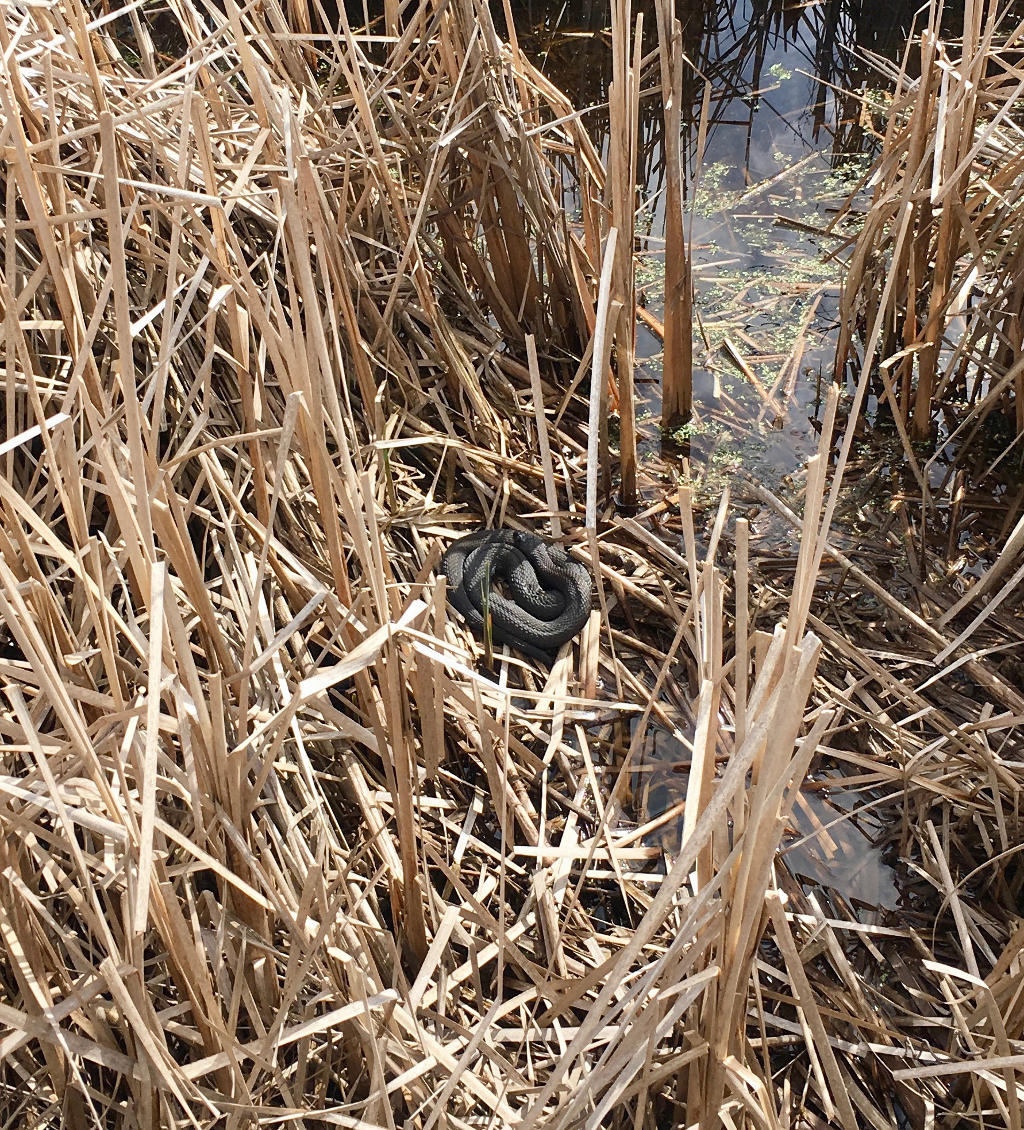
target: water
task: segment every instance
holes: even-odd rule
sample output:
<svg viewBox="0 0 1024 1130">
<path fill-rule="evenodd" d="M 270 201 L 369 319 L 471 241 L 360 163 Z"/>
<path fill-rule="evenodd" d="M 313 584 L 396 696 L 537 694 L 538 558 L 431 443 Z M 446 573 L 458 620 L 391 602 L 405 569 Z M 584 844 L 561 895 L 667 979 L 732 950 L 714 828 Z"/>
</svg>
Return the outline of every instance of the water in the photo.
<svg viewBox="0 0 1024 1130">
<path fill-rule="evenodd" d="M 703 83 L 694 81 L 684 91 L 683 149 L 688 155 L 688 213 L 695 284 L 694 419 L 670 435 L 660 431 L 660 341 L 642 322 L 638 325 L 641 491 L 654 501 L 685 466 L 709 502 L 741 467 L 773 489 L 785 490 L 818 445 L 822 404 L 833 370 L 841 264 L 832 254 L 854 229 L 855 219 L 836 223 L 841 207 L 869 165 L 880 123 L 870 110 L 885 94 L 856 51 L 872 50 L 895 60 L 903 52 L 916 5 L 836 2 L 789 5 L 743 1 L 732 6 L 681 4 L 685 53 L 713 85 L 706 145 L 699 169 L 695 162 Z M 844 789 L 840 777 L 810 783 L 800 796 L 780 855 L 796 881 L 871 918 L 898 905 L 900 894 L 895 875 L 873 842 L 884 831 L 873 815 L 878 798 Z M 521 44 L 578 106 L 594 106 L 585 120 L 602 149 L 607 139 L 607 79 L 611 63 L 607 4 L 525 2 L 512 5 Z M 668 730 L 652 725 L 633 776 L 634 815 L 640 823 L 656 822 L 646 842 L 677 850 L 690 753 Z M 641 101 L 639 179 L 643 208 L 638 216 L 640 300 L 658 321 L 663 315 L 663 129 L 659 99 Z M 793 531 L 767 515 L 753 523 L 755 553 L 796 551 Z M 650 5 L 639 4 L 645 23 L 644 50 L 654 49 L 655 14 Z M 692 738 L 692 719 L 678 719 L 680 733 Z M 835 88 L 867 92 L 868 102 L 838 92 Z"/>
<path fill-rule="evenodd" d="M 823 895 L 827 906 L 839 899 L 861 921 L 876 923 L 900 904 L 901 890 L 896 873 L 875 842 L 885 833 L 884 813 L 891 798 L 847 788 L 841 775 L 833 772 L 809 780 L 794 804 L 779 856 L 796 882 Z M 651 827 L 643 841 L 674 857 L 680 846 L 683 806 L 689 777 L 691 750 L 663 725 L 649 725 L 635 771 L 631 775 L 632 811 L 638 821 Z M 686 740 L 693 739 L 693 722 L 679 719 L 679 730 Z"/>
<path fill-rule="evenodd" d="M 688 163 L 688 207 L 695 285 L 694 419 L 670 435 L 660 431 L 660 340 L 641 322 L 638 326 L 641 492 L 652 501 L 685 466 L 708 498 L 715 498 L 740 466 L 774 489 L 784 488 L 817 448 L 821 409 L 833 368 L 840 267 L 828 254 L 840 246 L 851 224 L 826 232 L 868 163 L 878 123 L 860 100 L 835 89 L 869 90 L 880 82 L 854 51 L 872 50 L 896 59 L 905 45 L 915 5 L 836 2 L 790 5 L 743 0 L 735 6 L 680 4 L 685 54 L 712 83 L 709 122 L 702 162 L 695 166 L 703 83 L 691 75 L 684 83 L 683 141 Z M 605 145 L 608 123 L 605 104 L 611 59 L 608 4 L 527 2 L 512 4 L 521 44 L 578 105 L 595 107 L 585 118 L 599 145 Z M 638 181 L 644 206 L 639 215 L 639 300 L 659 321 L 663 313 L 663 126 L 659 98 L 640 101 Z M 764 547 L 786 553 L 794 548 L 790 531 L 773 519 L 763 524 Z M 657 47 L 654 6 L 642 2 L 634 9 L 643 16 L 645 52 Z M 658 82 L 655 67 L 647 85 Z"/>
<path fill-rule="evenodd" d="M 799 795 L 790 819 L 791 832 L 783 843 L 782 855 L 791 874 L 805 885 L 827 889 L 839 895 L 853 908 L 872 910 L 895 910 L 899 904 L 901 893 L 894 870 L 884 859 L 882 850 L 875 842 L 885 830 L 872 809 L 872 801 L 845 787 L 841 777 L 832 777 L 832 789 L 823 781 L 810 783 Z"/>
</svg>

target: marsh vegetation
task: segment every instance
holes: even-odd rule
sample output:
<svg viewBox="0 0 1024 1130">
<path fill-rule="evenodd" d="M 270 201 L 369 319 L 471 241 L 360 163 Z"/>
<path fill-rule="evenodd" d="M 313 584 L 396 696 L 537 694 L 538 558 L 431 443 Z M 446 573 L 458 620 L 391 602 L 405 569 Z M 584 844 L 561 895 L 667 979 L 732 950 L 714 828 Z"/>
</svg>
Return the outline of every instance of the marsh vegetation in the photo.
<svg viewBox="0 0 1024 1130">
<path fill-rule="evenodd" d="M 1021 889 L 1024 685 L 1024 412 L 1022 24 L 981 2 L 883 22 L 869 0 L 729 8 L 621 1 L 570 28 L 527 4 L 412 0 L 326 12 L 313 0 L 9 3 L 0 6 L 2 414 L 0 501 L 0 1126 L 9 1127 L 659 1128 L 1021 1127 L 1024 1050 Z M 449 610 L 440 560 L 451 541 L 480 526 L 521 528 L 559 538 L 596 578 L 590 621 L 548 664 L 482 647 Z M 785 123 L 765 146 L 758 113 Z M 580 67 L 572 83 L 552 65 L 561 54 Z"/>
</svg>

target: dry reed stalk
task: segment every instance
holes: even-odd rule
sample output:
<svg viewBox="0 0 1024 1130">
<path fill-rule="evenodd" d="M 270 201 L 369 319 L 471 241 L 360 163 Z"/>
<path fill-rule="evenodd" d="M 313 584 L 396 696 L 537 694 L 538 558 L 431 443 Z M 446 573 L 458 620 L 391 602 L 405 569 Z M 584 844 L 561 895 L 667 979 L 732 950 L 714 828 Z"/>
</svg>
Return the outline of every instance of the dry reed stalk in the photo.
<svg viewBox="0 0 1024 1130">
<path fill-rule="evenodd" d="M 635 507 L 637 500 L 636 468 L 637 449 L 634 384 L 636 317 L 635 265 L 634 261 L 635 219 L 638 204 L 636 187 L 639 103 L 641 72 L 642 15 L 638 15 L 634 28 L 631 0 L 612 0 L 612 80 L 609 87 L 609 107 L 610 125 L 606 190 L 610 195 L 611 224 L 618 234 L 614 258 L 611 339 L 616 361 L 619 419 L 619 486 L 621 500 L 626 507 Z"/>
<path fill-rule="evenodd" d="M 1017 402 L 1022 380 L 1016 372 L 1007 389 L 996 390 L 1001 377 L 1018 362 L 1021 261 L 1017 252 L 1020 218 L 1014 202 L 1024 149 L 1008 117 L 1024 89 L 1024 74 L 1015 61 L 1022 30 L 1001 8 L 971 3 L 964 10 L 958 59 L 941 37 L 939 5 L 930 5 L 920 42 L 919 78 L 911 78 L 910 49 L 895 79 L 898 93 L 888 110 L 887 133 L 872 177 L 873 199 L 853 253 L 843 299 L 843 328 L 836 357 L 842 366 L 851 355 L 854 326 L 879 326 L 881 392 L 906 436 L 922 440 L 932 435 L 936 413 L 942 404 L 966 400 L 968 420 L 998 409 L 1000 396 L 1012 390 L 1018 431 L 1024 424 L 1024 415 Z M 874 364 L 874 348 L 867 348 L 861 360 L 866 369 Z M 956 424 L 964 426 L 964 408 L 956 405 Z"/>
<path fill-rule="evenodd" d="M 605 377 L 607 362 L 612 346 L 612 338 L 608 331 L 612 303 L 612 291 L 619 231 L 613 226 L 609 231 L 602 264 L 592 351 L 592 360 L 587 435 L 587 469 L 585 523 L 587 529 L 597 535 L 598 485 L 603 469 L 607 469 L 607 384 Z"/>
<path fill-rule="evenodd" d="M 10 1125 L 136 1127 L 255 1119 L 362 1126 L 533 1126 L 778 1125 L 804 1114 L 887 1124 L 866 1064 L 912 1100 L 943 1101 L 939 1083 L 909 1059 L 914 1048 L 970 1071 L 919 1024 L 923 994 L 979 1061 L 961 1109 L 1009 1108 L 1007 1041 L 1019 1038 L 1018 940 L 977 916 L 920 818 L 919 875 L 955 907 L 955 945 L 972 979 L 955 977 L 938 942 L 907 995 L 880 1005 L 846 958 L 848 935 L 872 946 L 909 942 L 908 933 L 822 912 L 785 874 L 777 848 L 809 760 L 826 750 L 872 789 L 895 790 L 944 837 L 1015 851 L 1018 718 L 995 697 L 1005 685 L 986 653 L 923 672 L 928 621 L 899 603 L 908 654 L 889 638 L 853 648 L 814 581 L 830 569 L 822 459 L 812 467 L 793 588 L 762 584 L 763 563 L 739 526 L 734 619 L 715 557 L 728 548 L 729 510 L 723 503 L 702 550 L 687 496 L 629 520 L 600 503 L 583 398 L 563 392 L 549 356 L 574 349 L 600 398 L 608 389 L 608 341 L 616 252 L 599 207 L 605 173 L 571 106 L 519 54 L 503 50 L 484 3 L 392 5 L 383 41 L 343 25 L 326 47 L 292 33 L 278 0 L 242 7 L 175 4 L 170 43 L 154 43 L 138 9 L 94 21 L 75 3 L 0 12 L 4 222 L 1 261 L 5 434 L 0 441 L 0 1111 Z M 600 608 L 575 659 L 570 644 L 548 670 L 499 655 L 497 676 L 477 670 L 435 573 L 446 540 L 483 522 L 533 525 L 542 514 L 597 571 Z M 691 758 L 685 800 L 639 828 L 624 799 L 653 727 L 665 727 Z M 968 662 L 992 676 L 993 701 L 975 715 L 949 689 Z M 559 197 L 566 168 L 584 188 L 582 231 L 569 231 Z M 776 1088 L 770 1050 L 796 1035 L 810 1044 Z M 1009 620 L 1001 605 L 977 628 L 971 644 L 987 651 Z M 766 969 L 758 944 L 770 917 L 783 956 Z M 655 828 L 674 840 L 664 869 L 646 838 Z M 842 739 L 870 721 L 864 749 Z"/>
<path fill-rule="evenodd" d="M 692 284 L 689 253 L 684 231 L 684 174 L 680 140 L 682 127 L 683 69 L 682 30 L 675 13 L 675 0 L 660 0 L 656 6 L 664 115 L 665 157 L 665 298 L 663 343 L 662 412 L 665 424 L 690 418 L 692 398 Z"/>
</svg>

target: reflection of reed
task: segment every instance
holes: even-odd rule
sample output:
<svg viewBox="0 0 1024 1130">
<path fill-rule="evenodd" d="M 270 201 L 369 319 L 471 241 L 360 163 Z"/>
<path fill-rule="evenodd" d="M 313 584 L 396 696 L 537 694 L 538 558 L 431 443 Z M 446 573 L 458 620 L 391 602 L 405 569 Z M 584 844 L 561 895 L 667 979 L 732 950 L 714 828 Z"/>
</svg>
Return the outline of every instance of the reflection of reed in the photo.
<svg viewBox="0 0 1024 1130">
<path fill-rule="evenodd" d="M 713 152 L 716 136 L 723 127 L 743 127 L 743 148 L 732 148 L 730 160 L 741 166 L 747 178 L 758 109 L 776 115 L 771 96 L 774 80 L 765 73 L 766 62 L 784 46 L 789 60 L 795 55 L 800 69 L 818 81 L 818 93 L 811 107 L 806 148 L 830 149 L 835 163 L 865 145 L 858 99 L 842 92 L 857 89 L 867 80 L 866 51 L 896 60 L 906 41 L 916 0 L 826 0 L 814 5 L 787 4 L 785 0 L 742 0 L 725 5 L 703 0 L 678 4 L 685 53 L 692 64 L 684 74 L 682 129 L 684 150 L 693 161 L 703 88 L 702 75 L 711 81 L 713 90 L 707 147 Z M 585 120 L 599 148 L 606 151 L 609 128 L 607 106 L 611 67 L 610 0 L 507 0 L 521 44 L 545 74 L 567 93 L 577 107 L 594 107 Z M 664 182 L 663 116 L 657 97 L 642 98 L 639 111 L 638 180 L 654 193 Z M 634 0 L 633 11 L 644 15 L 645 51 L 649 62 L 644 87 L 658 87 L 657 63 L 650 53 L 658 46 L 655 0 Z M 372 23 L 383 32 L 384 0 L 348 0 L 345 6 L 353 23 Z M 336 22 L 337 4 L 327 0 L 292 0 L 313 9 L 322 6 L 328 22 Z M 504 0 L 492 0 L 491 7 L 499 27 L 504 23 Z M 831 145 L 821 143 L 823 131 L 832 136 Z"/>
<path fill-rule="evenodd" d="M 841 364 L 853 357 L 855 336 L 864 328 L 863 370 L 871 376 L 876 349 L 881 362 L 875 375 L 878 395 L 894 415 L 910 466 L 915 467 L 924 497 L 930 488 L 916 462 L 910 440 L 928 441 L 941 417 L 943 447 L 970 449 L 990 413 L 1006 412 L 1019 438 L 1024 434 L 1024 353 L 1021 312 L 1024 297 L 1024 260 L 1020 200 L 1024 152 L 1012 117 L 1024 85 L 1024 70 L 1020 67 L 1021 27 L 977 3 L 965 9 L 959 45 L 945 42 L 935 5 L 911 56 L 919 58 L 918 80 L 901 70 L 875 174 L 872 201 L 850 262 L 843 303 L 843 328 L 837 353 Z M 990 474 L 1009 452 L 1007 447 L 986 470 Z"/>
<path fill-rule="evenodd" d="M 803 63 L 799 67 L 818 80 L 819 95 L 811 108 L 811 132 L 807 147 L 820 147 L 822 130 L 831 134 L 834 160 L 859 149 L 864 141 L 855 99 L 837 92 L 858 87 L 865 79 L 864 51 L 895 58 L 904 44 L 915 4 L 910 0 L 884 5 L 878 0 L 827 0 L 817 5 L 786 5 L 783 0 L 742 0 L 734 5 L 720 5 L 701 0 L 693 0 L 679 9 L 685 54 L 692 63 L 684 79 L 683 140 L 691 159 L 694 155 L 704 76 L 711 81 L 713 90 L 708 146 L 722 126 L 742 126 L 746 132 L 741 161 L 748 166 L 758 109 L 773 110 L 769 92 L 774 80 L 765 74 L 766 61 L 783 45 Z M 578 106 L 598 106 L 586 119 L 600 147 L 607 144 L 607 86 L 610 68 L 609 4 L 578 0 L 550 3 L 539 0 L 511 0 L 511 10 L 523 42 L 549 77 L 568 92 Z M 646 98 L 640 103 L 639 177 L 651 191 L 663 184 L 663 118 L 657 98 Z M 654 49 L 657 25 L 652 0 L 637 0 L 633 10 L 644 13 L 648 52 Z M 657 81 L 652 68 L 645 79 L 648 88 Z"/>
</svg>

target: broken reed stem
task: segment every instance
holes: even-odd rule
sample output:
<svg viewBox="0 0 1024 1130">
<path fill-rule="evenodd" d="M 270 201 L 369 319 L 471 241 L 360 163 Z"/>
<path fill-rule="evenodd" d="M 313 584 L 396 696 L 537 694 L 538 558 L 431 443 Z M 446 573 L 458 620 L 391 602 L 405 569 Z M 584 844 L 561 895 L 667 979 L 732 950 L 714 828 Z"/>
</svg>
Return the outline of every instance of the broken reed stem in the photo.
<svg viewBox="0 0 1024 1130">
<path fill-rule="evenodd" d="M 560 539 L 562 535 L 561 523 L 558 512 L 558 493 L 554 475 L 544 403 L 544 397 L 534 335 L 526 335 L 525 341 L 527 353 L 538 440 L 538 450 L 544 478 L 546 500 L 550 513 L 551 533 L 553 538 Z"/>
<path fill-rule="evenodd" d="M 598 481 L 602 466 L 600 441 L 607 391 L 605 376 L 611 344 L 608 332 L 609 312 L 612 300 L 612 286 L 618 231 L 613 226 L 609 231 L 604 250 L 599 287 L 596 320 L 593 342 L 587 440 L 586 488 L 586 529 L 597 532 Z"/>
<path fill-rule="evenodd" d="M 736 556 L 735 581 L 735 621 L 736 625 L 735 664 L 734 676 L 736 689 L 735 712 L 735 742 L 741 746 L 747 730 L 746 712 L 749 666 L 749 522 L 744 518 L 739 518 L 735 524 Z"/>
<path fill-rule="evenodd" d="M 635 265 L 634 252 L 637 202 L 636 173 L 642 28 L 642 15 L 638 15 L 632 40 L 632 0 L 612 0 L 612 81 L 609 88 L 610 130 L 606 189 L 611 195 L 611 223 L 618 234 L 615 252 L 611 322 L 611 337 L 615 353 L 619 408 L 619 445 L 620 499 L 626 507 L 636 506 L 636 432 L 634 378 L 636 323 Z"/>
<path fill-rule="evenodd" d="M 658 0 L 656 7 L 661 71 L 665 148 L 665 285 L 662 393 L 662 416 L 664 425 L 689 419 L 692 407 L 692 287 L 689 251 L 684 229 L 684 174 L 681 141 L 682 125 L 683 69 L 682 29 L 675 13 L 675 0 Z"/>
</svg>

